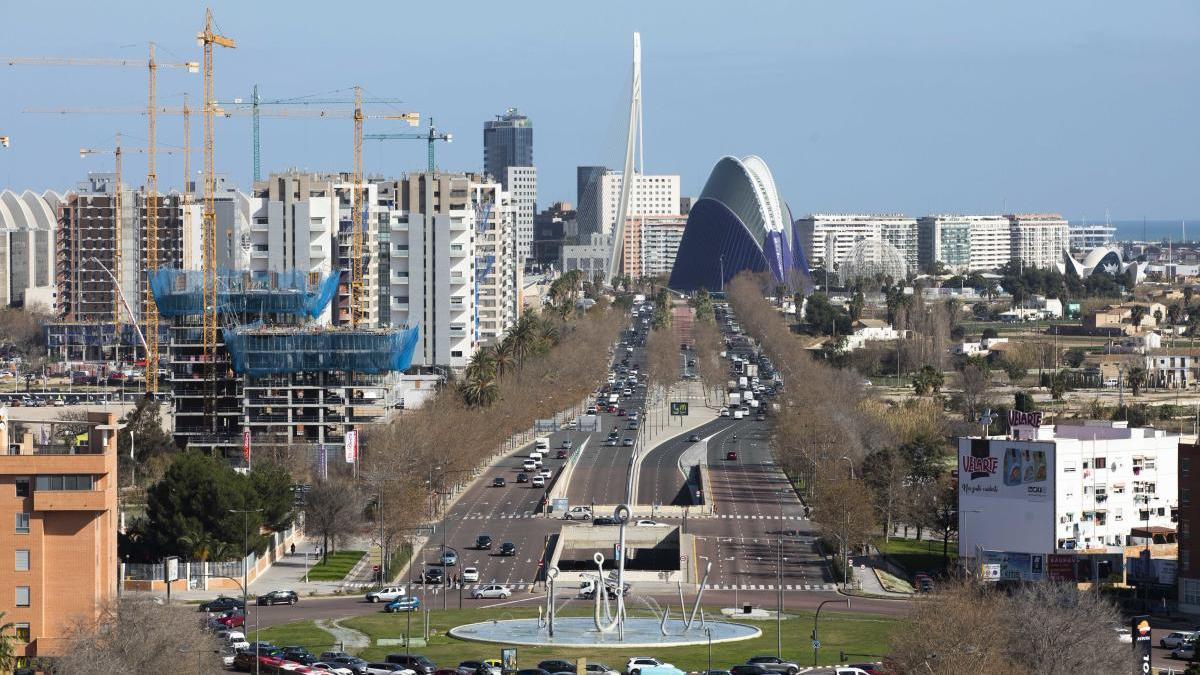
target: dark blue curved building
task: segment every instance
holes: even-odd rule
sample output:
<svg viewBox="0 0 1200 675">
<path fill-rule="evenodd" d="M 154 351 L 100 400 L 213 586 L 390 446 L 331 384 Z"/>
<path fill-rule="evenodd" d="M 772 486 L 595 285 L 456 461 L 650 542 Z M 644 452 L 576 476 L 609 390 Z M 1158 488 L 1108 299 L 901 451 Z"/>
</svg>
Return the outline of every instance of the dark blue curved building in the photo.
<svg viewBox="0 0 1200 675">
<path fill-rule="evenodd" d="M 811 288 L 807 262 L 801 249 L 790 211 L 779 195 L 771 171 L 760 157 L 751 155 L 740 159 L 730 156 L 722 157 L 714 167 L 699 198 L 692 206 L 669 281 L 669 287 L 675 290 L 690 292 L 703 288 L 715 292 L 741 271 L 770 272 L 776 283 L 785 285 L 793 291 L 808 292 Z"/>
</svg>

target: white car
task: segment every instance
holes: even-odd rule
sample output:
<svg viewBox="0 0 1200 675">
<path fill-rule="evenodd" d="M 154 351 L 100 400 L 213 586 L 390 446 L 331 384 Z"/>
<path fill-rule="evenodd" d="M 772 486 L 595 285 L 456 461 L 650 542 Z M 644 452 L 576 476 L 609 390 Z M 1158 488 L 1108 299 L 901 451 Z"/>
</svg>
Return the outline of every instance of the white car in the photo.
<svg viewBox="0 0 1200 675">
<path fill-rule="evenodd" d="M 538 475 L 539 476 L 544 479 L 549 479 L 552 475 L 552 471 L 548 468 L 544 467 L 539 470 Z"/>
<path fill-rule="evenodd" d="M 584 506 L 573 506 L 562 516 L 566 520 L 590 520 L 592 517 L 592 513 L 590 507 Z"/>
<path fill-rule="evenodd" d="M 835 675 L 868 675 L 868 673 L 860 668 L 852 667 L 838 667 L 835 671 Z"/>
<path fill-rule="evenodd" d="M 729 417 L 730 415 L 729 409 L 726 407 L 722 407 L 719 412 L 720 416 L 723 417 Z"/>
<path fill-rule="evenodd" d="M 642 668 L 676 668 L 672 664 L 664 662 L 652 657 L 633 657 L 628 660 L 626 667 L 626 671 L 627 675 L 639 675 Z"/>
<path fill-rule="evenodd" d="M 354 671 L 348 668 L 322 662 L 317 662 L 310 665 L 308 667 L 314 671 L 325 673 L 331 673 L 335 675 L 354 675 Z"/>
<path fill-rule="evenodd" d="M 478 583 L 479 579 L 479 572 L 477 568 L 473 567 L 465 567 L 462 572 L 462 582 Z"/>
<path fill-rule="evenodd" d="M 216 637 L 234 650 L 249 649 L 249 644 L 242 632 L 233 630 L 220 630 L 216 632 Z"/>
<path fill-rule="evenodd" d="M 493 598 L 506 599 L 512 595 L 512 591 L 506 586 L 498 584 L 488 584 L 472 590 L 471 597 L 476 599 L 485 598 Z"/>
<path fill-rule="evenodd" d="M 652 520 L 639 520 L 635 522 L 635 527 L 660 527 L 666 525 Z"/>
<path fill-rule="evenodd" d="M 545 478 L 540 474 L 533 476 L 531 483 L 531 486 L 536 488 L 545 487 Z"/>
<path fill-rule="evenodd" d="M 379 590 L 370 592 L 365 595 L 365 600 L 370 603 L 387 602 L 391 602 L 407 595 L 404 587 L 387 587 Z"/>
<path fill-rule="evenodd" d="M 1194 638 L 1196 634 L 1189 631 L 1175 631 L 1160 639 L 1160 647 L 1167 649 L 1174 649 L 1187 642 L 1191 642 Z"/>
</svg>

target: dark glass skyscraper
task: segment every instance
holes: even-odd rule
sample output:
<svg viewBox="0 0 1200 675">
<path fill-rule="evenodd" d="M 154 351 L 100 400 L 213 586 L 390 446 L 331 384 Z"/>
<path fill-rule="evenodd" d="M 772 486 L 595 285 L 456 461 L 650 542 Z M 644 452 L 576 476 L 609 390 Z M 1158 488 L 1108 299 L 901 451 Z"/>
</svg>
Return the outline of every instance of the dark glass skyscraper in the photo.
<svg viewBox="0 0 1200 675">
<path fill-rule="evenodd" d="M 509 108 L 504 115 L 497 115 L 495 120 L 485 121 L 483 133 L 484 170 L 502 183 L 506 181 L 506 170 L 510 167 L 533 167 L 533 127 L 531 121 L 515 108 Z M 512 186 L 505 184 L 505 188 L 511 190 Z"/>
</svg>

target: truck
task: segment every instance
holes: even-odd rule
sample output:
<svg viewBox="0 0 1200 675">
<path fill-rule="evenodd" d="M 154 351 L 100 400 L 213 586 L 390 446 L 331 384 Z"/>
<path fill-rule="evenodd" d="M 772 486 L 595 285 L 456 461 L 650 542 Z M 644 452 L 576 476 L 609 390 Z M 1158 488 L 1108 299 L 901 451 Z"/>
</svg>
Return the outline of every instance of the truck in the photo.
<svg viewBox="0 0 1200 675">
<path fill-rule="evenodd" d="M 734 419 L 738 419 L 739 420 L 745 418 L 745 412 L 740 409 L 734 411 L 733 415 Z"/>
<path fill-rule="evenodd" d="M 732 391 L 737 389 L 737 380 L 727 380 L 727 390 Z"/>
<path fill-rule="evenodd" d="M 746 363 L 745 374 L 749 377 L 757 377 L 759 369 L 758 365 L 754 363 Z"/>
<path fill-rule="evenodd" d="M 735 406 L 740 405 L 742 401 L 742 395 L 738 392 L 731 392 L 729 395 L 729 400 L 728 402 L 730 406 Z"/>
<path fill-rule="evenodd" d="M 747 389 L 749 385 L 748 378 L 744 376 L 738 377 L 738 385 L 740 389 Z"/>
<path fill-rule="evenodd" d="M 535 450 L 539 452 L 547 452 L 550 448 L 550 439 L 547 435 L 536 439 L 535 444 Z"/>
</svg>

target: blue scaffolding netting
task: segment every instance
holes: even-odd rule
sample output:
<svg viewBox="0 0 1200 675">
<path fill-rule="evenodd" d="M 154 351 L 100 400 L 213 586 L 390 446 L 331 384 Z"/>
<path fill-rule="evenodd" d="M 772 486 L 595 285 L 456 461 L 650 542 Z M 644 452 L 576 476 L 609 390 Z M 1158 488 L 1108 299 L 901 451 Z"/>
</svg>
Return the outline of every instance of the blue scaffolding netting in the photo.
<svg viewBox="0 0 1200 675">
<path fill-rule="evenodd" d="M 337 291 L 339 278 L 335 272 L 322 280 L 318 275 L 297 270 L 281 272 L 253 272 L 223 269 L 218 271 L 216 280 L 218 311 L 232 313 L 267 314 L 284 314 L 314 318 L 322 312 Z M 203 272 L 199 270 L 160 269 L 150 274 L 150 283 L 160 315 L 167 318 L 202 314 L 204 306 L 204 283 Z"/>
<path fill-rule="evenodd" d="M 406 370 L 410 367 L 420 332 L 417 327 L 387 330 L 303 329 L 265 328 L 260 322 L 223 330 L 224 341 L 236 373 L 254 376 L 288 373 L 346 371 L 370 374 Z"/>
</svg>

